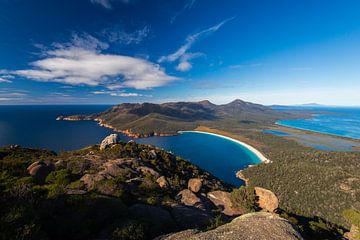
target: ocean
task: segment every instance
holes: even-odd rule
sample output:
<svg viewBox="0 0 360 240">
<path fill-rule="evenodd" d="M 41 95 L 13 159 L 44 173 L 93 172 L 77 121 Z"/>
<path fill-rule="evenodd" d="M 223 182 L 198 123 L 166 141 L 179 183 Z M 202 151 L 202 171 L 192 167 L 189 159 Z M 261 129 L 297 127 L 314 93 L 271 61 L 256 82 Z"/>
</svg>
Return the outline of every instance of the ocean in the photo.
<svg viewBox="0 0 360 240">
<path fill-rule="evenodd" d="M 282 120 L 277 122 L 277 124 L 289 127 L 312 131 L 344 137 L 358 139 L 360 139 L 360 108 L 350 107 L 276 107 L 273 109 L 280 110 L 293 110 L 300 111 L 313 112 L 314 113 L 311 118 L 306 119 L 290 120 Z"/>
<path fill-rule="evenodd" d="M 107 105 L 85 105 L 79 106 L 67 105 L 65 106 L 0 106 L 0 146 L 12 144 L 18 144 L 25 147 L 49 149 L 58 152 L 66 150 L 72 150 L 79 149 L 94 144 L 100 143 L 102 139 L 113 132 L 111 129 L 100 127 L 95 121 L 56 121 L 56 117 L 60 115 L 88 114 L 102 112 L 111 106 Z M 236 186 L 242 185 L 243 181 L 235 177 L 236 171 L 246 168 L 249 164 L 254 164 L 259 163 L 259 159 L 251 152 L 244 147 L 234 142 L 218 137 L 210 135 L 198 133 L 186 132 L 176 136 L 160 137 L 154 137 L 139 139 L 135 139 L 135 142 L 154 145 L 169 151 L 186 159 L 197 165 L 221 179 Z M 128 142 L 130 138 L 119 133 L 121 140 Z"/>
</svg>

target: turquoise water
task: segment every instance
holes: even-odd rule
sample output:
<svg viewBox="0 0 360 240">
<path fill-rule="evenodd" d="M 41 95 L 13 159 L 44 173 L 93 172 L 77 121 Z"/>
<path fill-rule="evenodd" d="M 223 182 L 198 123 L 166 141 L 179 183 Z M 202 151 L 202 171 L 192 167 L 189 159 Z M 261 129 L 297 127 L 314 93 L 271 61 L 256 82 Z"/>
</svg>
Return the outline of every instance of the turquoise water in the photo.
<svg viewBox="0 0 360 240">
<path fill-rule="evenodd" d="M 81 106 L 0 106 L 0 146 L 12 144 L 18 144 L 25 147 L 40 148 L 44 148 L 56 151 L 79 149 L 86 146 L 99 143 L 105 137 L 114 132 L 110 129 L 101 127 L 94 121 L 55 121 L 56 117 L 60 115 L 88 114 L 101 112 L 111 106 L 106 105 L 85 105 Z M 161 137 L 155 137 L 140 139 L 135 139 L 136 142 L 150 144 L 160 147 L 186 159 L 206 170 L 221 179 L 237 186 L 244 184 L 241 180 L 237 179 L 235 175 L 236 171 L 243 169 L 250 164 L 255 164 L 259 162 L 258 158 L 251 152 L 242 146 L 232 141 L 215 136 L 205 134 L 188 132 L 177 136 Z M 131 139 L 120 134 L 121 140 L 128 141 Z"/>
<path fill-rule="evenodd" d="M 287 133 L 279 131 L 273 130 L 263 130 L 263 132 L 268 133 L 270 133 L 277 136 L 292 136 L 292 134 Z"/>
<path fill-rule="evenodd" d="M 338 136 L 352 138 L 356 139 L 360 139 L 360 108 L 338 107 L 283 107 L 274 109 L 281 110 L 289 110 L 308 111 L 316 113 L 312 117 L 307 119 L 289 120 L 283 120 L 276 122 L 279 124 L 284 126 L 317 132 L 335 135 Z"/>
</svg>

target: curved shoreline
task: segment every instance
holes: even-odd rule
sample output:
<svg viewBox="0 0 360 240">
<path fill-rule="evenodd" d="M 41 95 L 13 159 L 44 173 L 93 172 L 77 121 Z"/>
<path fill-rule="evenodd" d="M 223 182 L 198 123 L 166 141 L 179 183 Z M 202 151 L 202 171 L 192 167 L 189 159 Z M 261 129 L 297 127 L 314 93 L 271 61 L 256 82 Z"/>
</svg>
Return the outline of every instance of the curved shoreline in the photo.
<svg viewBox="0 0 360 240">
<path fill-rule="evenodd" d="M 285 124 L 281 123 L 280 124 L 278 120 L 275 124 L 282 127 L 285 127 L 297 130 L 307 131 L 313 133 L 321 134 L 326 135 L 330 135 L 328 136 L 342 138 L 351 140 L 360 141 L 360 138 L 357 138 L 348 136 L 344 136 L 339 134 L 335 134 L 322 131 L 306 129 L 307 128 L 298 127 Z M 281 119 L 280 121 L 282 121 Z"/>
<path fill-rule="evenodd" d="M 198 131 L 194 130 L 192 131 L 178 131 L 178 133 L 182 133 L 191 132 L 199 133 L 211 135 L 223 138 L 229 140 L 238 144 L 244 147 L 250 151 L 257 156 L 260 161 L 264 163 L 270 163 L 271 161 L 267 158 L 259 151 L 255 148 L 250 145 L 236 139 L 226 136 L 214 133 L 207 132 L 203 131 Z"/>
</svg>

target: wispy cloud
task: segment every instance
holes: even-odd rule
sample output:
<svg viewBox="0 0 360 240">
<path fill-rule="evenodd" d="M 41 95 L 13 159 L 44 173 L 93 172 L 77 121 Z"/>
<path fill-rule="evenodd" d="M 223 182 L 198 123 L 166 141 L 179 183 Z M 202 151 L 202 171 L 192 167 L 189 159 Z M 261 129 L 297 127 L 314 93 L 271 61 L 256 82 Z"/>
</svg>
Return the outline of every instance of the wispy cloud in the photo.
<svg viewBox="0 0 360 240">
<path fill-rule="evenodd" d="M 184 44 L 175 52 L 169 55 L 160 57 L 158 61 L 159 62 L 173 62 L 179 60 L 179 64 L 177 65 L 177 69 L 181 71 L 185 71 L 190 70 L 192 66 L 190 60 L 201 55 L 200 53 L 191 53 L 187 51 L 193 46 L 193 44 L 196 42 L 200 39 L 213 33 L 219 30 L 224 24 L 233 19 L 235 18 L 233 17 L 225 20 L 211 27 L 196 33 L 187 37 Z"/>
<path fill-rule="evenodd" d="M 150 29 L 148 26 L 144 26 L 144 27 L 133 32 L 129 33 L 122 30 L 117 27 L 105 29 L 102 34 L 112 43 L 118 43 L 127 45 L 134 44 L 140 44 L 148 35 L 150 31 Z"/>
<path fill-rule="evenodd" d="M 10 101 L 19 100 L 21 99 L 15 98 L 6 98 L 0 97 L 0 101 Z"/>
<path fill-rule="evenodd" d="M 108 91 L 95 91 L 91 93 L 94 93 L 92 94 L 99 95 L 107 95 L 119 97 L 139 97 L 144 95 L 137 93 L 120 92 Z"/>
<path fill-rule="evenodd" d="M 12 71 L 2 70 L 8 74 L 15 75 L 37 81 L 48 82 L 56 82 L 71 85 L 82 85 L 95 86 L 102 85 L 115 88 L 125 88 L 146 89 L 163 86 L 179 78 L 167 75 L 163 69 L 159 65 L 146 60 L 129 56 L 102 53 L 102 51 L 108 47 L 108 45 L 89 35 L 80 36 L 76 34 L 69 43 L 62 44 L 58 43 L 54 43 L 50 49 L 45 50 L 43 58 L 30 63 L 31 68 Z"/>
<path fill-rule="evenodd" d="M 14 76 L 8 74 L 8 71 L 4 70 L 0 70 L 0 83 L 12 83 L 12 80 L 9 80 L 14 78 Z"/>
<path fill-rule="evenodd" d="M 229 68 L 232 69 L 236 69 L 248 67 L 260 67 L 264 65 L 261 63 L 252 63 L 250 64 L 242 64 L 230 65 Z"/>
<path fill-rule="evenodd" d="M 113 7 L 112 3 L 118 1 L 119 3 L 119 1 L 124 3 L 128 3 L 132 0 L 90 0 L 91 3 L 100 5 L 105 8 L 108 9 L 112 9 Z"/>
<path fill-rule="evenodd" d="M 27 95 L 26 93 L 20 92 L 10 92 L 10 90 L 1 90 L 0 93 L 0 101 L 3 102 L 17 102 L 24 99 Z"/>
<path fill-rule="evenodd" d="M 195 5 L 196 1 L 197 0 L 187 0 L 185 5 L 184 6 L 180 11 L 176 12 L 174 16 L 171 18 L 170 23 L 173 24 L 178 17 L 180 15 L 186 11 L 186 10 L 190 9 Z"/>
<path fill-rule="evenodd" d="M 12 81 L 2 77 L 0 77 L 0 83 L 12 83 Z"/>
</svg>

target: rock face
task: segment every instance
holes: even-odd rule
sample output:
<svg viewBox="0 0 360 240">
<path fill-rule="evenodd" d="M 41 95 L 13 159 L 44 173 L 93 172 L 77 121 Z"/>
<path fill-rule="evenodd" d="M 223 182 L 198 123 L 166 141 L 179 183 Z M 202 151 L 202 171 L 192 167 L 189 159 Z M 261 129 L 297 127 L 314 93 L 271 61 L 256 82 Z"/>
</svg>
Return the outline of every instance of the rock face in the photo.
<svg viewBox="0 0 360 240">
<path fill-rule="evenodd" d="M 303 239 L 300 235 L 287 220 L 281 218 L 275 214 L 263 212 L 259 212 L 255 213 L 251 213 L 240 216 L 229 223 L 221 226 L 213 230 L 205 232 L 197 232 L 193 230 L 188 230 L 181 232 L 164 236 L 157 238 L 159 240 L 180 240 L 184 239 L 193 240 L 218 240 L 222 239 L 231 240 L 246 240 L 250 239 L 259 240 L 299 240 Z"/>
<path fill-rule="evenodd" d="M 193 207 L 181 205 L 176 205 L 172 207 L 172 209 L 171 214 L 178 225 L 183 229 L 196 228 L 201 227 L 199 228 L 204 227 L 211 223 L 213 221 L 213 217 L 209 212 Z"/>
<path fill-rule="evenodd" d="M 33 163 L 27 168 L 28 173 L 39 183 L 44 183 L 45 180 L 49 173 L 55 170 L 55 165 L 52 163 L 48 163 L 41 161 L 37 161 Z"/>
<path fill-rule="evenodd" d="M 230 194 L 229 192 L 221 191 L 212 191 L 207 194 L 207 198 L 216 206 L 221 209 L 222 209 L 222 213 L 228 216 L 238 216 L 244 213 L 244 211 L 243 210 L 238 208 L 232 207 L 232 203 L 230 198 Z"/>
<path fill-rule="evenodd" d="M 350 231 L 350 232 L 345 233 L 344 237 L 346 237 L 346 239 L 351 240 L 358 240 L 360 235 L 360 232 L 358 228 L 354 225 L 352 225 Z"/>
<path fill-rule="evenodd" d="M 195 193 L 199 192 L 202 186 L 202 180 L 198 178 L 193 178 L 188 181 L 188 189 Z"/>
<path fill-rule="evenodd" d="M 160 177 L 160 174 L 156 171 L 154 169 L 144 166 L 140 166 L 142 167 L 138 167 L 137 170 L 140 170 L 143 174 L 147 174 L 151 175 L 156 178 L 156 179 Z"/>
<path fill-rule="evenodd" d="M 257 196 L 258 196 L 258 201 L 259 207 L 260 207 L 264 210 L 268 211 L 269 212 L 274 212 L 279 206 L 279 201 L 275 194 L 269 190 L 263 188 L 257 187 L 255 187 L 255 191 Z"/>
<path fill-rule="evenodd" d="M 101 142 L 100 146 L 100 150 L 102 150 L 112 145 L 117 143 L 118 141 L 118 134 L 112 134 L 108 136 Z"/>
<path fill-rule="evenodd" d="M 201 199 L 194 194 L 194 193 L 187 189 L 180 191 L 178 194 L 179 197 L 181 197 L 181 203 L 188 206 L 199 207 L 203 208 L 202 205 L 203 205 Z"/>
<path fill-rule="evenodd" d="M 160 188 L 166 188 L 170 185 L 169 184 L 165 176 L 162 176 L 160 177 L 155 181 L 159 184 Z"/>
</svg>

